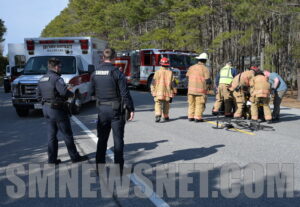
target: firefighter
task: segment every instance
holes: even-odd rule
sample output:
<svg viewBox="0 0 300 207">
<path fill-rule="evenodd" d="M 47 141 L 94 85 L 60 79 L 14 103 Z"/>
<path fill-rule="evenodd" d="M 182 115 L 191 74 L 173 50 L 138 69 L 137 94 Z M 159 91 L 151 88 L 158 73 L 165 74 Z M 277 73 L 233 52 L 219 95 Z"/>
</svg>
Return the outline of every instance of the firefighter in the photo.
<svg viewBox="0 0 300 207">
<path fill-rule="evenodd" d="M 108 140 L 111 128 L 113 132 L 114 148 L 114 162 L 120 166 L 121 175 L 124 164 L 123 152 L 124 148 L 124 131 L 125 123 L 123 107 L 125 105 L 129 112 L 130 116 L 129 120 L 133 120 L 134 116 L 134 105 L 127 84 L 125 76 L 118 68 L 114 67 L 112 62 L 115 57 L 115 51 L 111 48 L 106 48 L 103 52 L 103 63 L 101 63 L 98 69 L 93 73 L 91 77 L 92 95 L 95 95 L 97 103 L 98 113 L 98 118 L 97 129 L 98 139 L 96 155 L 96 164 L 102 163 L 106 163 L 106 153 Z M 98 165 L 96 165 L 96 169 L 98 170 Z"/>
<path fill-rule="evenodd" d="M 236 110 L 234 114 L 234 118 L 241 118 L 243 114 L 245 104 L 247 100 L 247 94 L 251 93 L 250 92 L 250 82 L 251 80 L 254 76 L 254 72 L 253 67 L 252 69 L 245 71 L 241 73 L 234 77 L 234 78 L 231 85 L 230 90 L 231 91 L 233 92 L 233 96 L 236 107 Z"/>
<path fill-rule="evenodd" d="M 206 66 L 205 65 L 209 56 L 205 53 L 201 53 L 200 55 L 195 58 L 198 59 L 198 63 L 190 67 L 186 75 L 188 80 L 188 120 L 191 121 L 199 122 L 203 122 L 203 113 L 205 109 L 205 106 L 207 98 L 206 96 L 208 91 L 208 86 L 211 84 L 210 73 Z"/>
<path fill-rule="evenodd" d="M 75 145 L 71 126 L 68 111 L 66 107 L 66 100 L 69 98 L 75 96 L 72 92 L 68 90 L 66 85 L 63 80 L 60 76 L 61 67 L 61 63 L 59 59 L 55 58 L 50 58 L 48 61 L 48 65 L 49 71 L 39 80 L 38 87 L 38 95 L 42 97 L 43 113 L 47 121 L 48 139 L 48 163 L 53 164 L 59 164 L 62 160 L 57 159 L 58 153 L 58 142 L 57 135 L 59 130 L 62 134 L 70 157 L 72 162 L 78 162 L 83 161 L 89 158 L 86 156 L 80 156 Z"/>
<path fill-rule="evenodd" d="M 261 103 L 263 105 L 264 117 L 268 124 L 272 123 L 272 117 L 270 108 L 269 104 L 270 100 L 270 83 L 268 82 L 268 78 L 266 77 L 262 71 L 258 70 L 256 71 L 255 72 L 255 77 L 252 78 L 250 82 L 250 91 L 251 95 L 250 99 L 251 103 L 251 119 L 255 121 L 259 120 L 258 119 L 258 108 Z"/>
<path fill-rule="evenodd" d="M 169 59 L 165 57 L 163 57 L 160 61 L 160 65 L 161 65 L 160 69 L 155 72 L 151 85 L 151 93 L 154 98 L 155 106 L 155 122 L 160 122 L 162 115 L 165 122 L 169 120 L 169 111 L 170 103 L 177 92 L 175 79 L 173 75 L 173 73 L 169 68 L 170 66 Z"/>
<path fill-rule="evenodd" d="M 233 97 L 232 93 L 229 89 L 233 79 L 237 74 L 237 70 L 236 69 L 232 67 L 232 61 L 227 61 L 226 65 L 222 68 L 221 69 L 218 75 L 217 75 L 215 83 L 217 88 L 216 97 L 216 101 L 213 108 L 213 115 L 216 115 L 219 111 L 221 107 L 223 102 L 224 102 L 224 115 L 227 117 L 232 117 L 233 101 Z"/>
<path fill-rule="evenodd" d="M 269 82 L 271 85 L 272 94 L 274 95 L 273 105 L 274 105 L 273 111 L 272 114 L 272 120 L 275 121 L 279 121 L 280 115 L 280 105 L 283 97 L 288 89 L 286 84 L 282 77 L 278 75 L 278 74 L 274 72 L 270 73 L 269 71 L 264 71 L 265 76 L 268 77 Z"/>
</svg>

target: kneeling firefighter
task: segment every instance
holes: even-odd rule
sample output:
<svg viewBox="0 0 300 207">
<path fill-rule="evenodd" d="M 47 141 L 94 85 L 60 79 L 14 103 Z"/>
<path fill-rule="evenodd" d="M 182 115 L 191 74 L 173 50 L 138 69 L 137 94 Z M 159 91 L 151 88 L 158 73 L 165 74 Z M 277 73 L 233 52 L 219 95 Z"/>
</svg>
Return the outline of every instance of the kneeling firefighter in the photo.
<svg viewBox="0 0 300 207">
<path fill-rule="evenodd" d="M 255 76 L 250 82 L 250 87 L 251 87 L 250 91 L 251 95 L 250 99 L 251 103 L 251 119 L 255 121 L 259 119 L 258 112 L 258 108 L 261 103 L 263 106 L 264 116 L 265 120 L 269 123 L 272 123 L 272 117 L 270 108 L 269 104 L 270 100 L 270 84 L 268 81 L 267 77 L 265 77 L 263 72 L 259 70 L 255 71 Z"/>
<path fill-rule="evenodd" d="M 234 115 L 234 118 L 241 118 L 245 109 L 244 107 L 245 107 L 247 100 L 247 98 L 246 98 L 250 92 L 250 82 L 251 80 L 254 76 L 254 70 L 251 69 L 243 72 L 234 77 L 234 78 L 229 89 L 233 92 L 233 96 L 236 108 Z"/>
</svg>

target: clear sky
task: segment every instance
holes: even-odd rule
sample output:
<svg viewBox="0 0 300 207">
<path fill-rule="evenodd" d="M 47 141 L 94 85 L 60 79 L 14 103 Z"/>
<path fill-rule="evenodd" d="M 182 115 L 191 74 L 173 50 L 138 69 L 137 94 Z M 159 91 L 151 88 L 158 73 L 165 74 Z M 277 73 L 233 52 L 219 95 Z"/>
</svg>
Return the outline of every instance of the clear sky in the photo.
<svg viewBox="0 0 300 207">
<path fill-rule="evenodd" d="M 5 41 L 4 44 L 4 51 L 3 55 L 6 56 L 7 52 L 7 43 L 23 43 L 24 38 L 33 37 L 39 37 L 44 27 L 62 11 L 68 4 L 69 0 L 0 0 L 0 17 L 5 23 L 7 30 L 6 34 L 4 36 Z"/>
</svg>

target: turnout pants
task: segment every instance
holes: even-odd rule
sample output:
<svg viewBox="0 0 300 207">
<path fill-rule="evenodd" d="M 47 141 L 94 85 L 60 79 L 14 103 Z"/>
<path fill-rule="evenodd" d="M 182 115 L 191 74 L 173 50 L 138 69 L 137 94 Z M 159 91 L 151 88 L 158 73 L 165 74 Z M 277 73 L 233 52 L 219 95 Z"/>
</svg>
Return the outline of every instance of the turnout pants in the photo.
<svg viewBox="0 0 300 207">
<path fill-rule="evenodd" d="M 272 119 L 271 112 L 269 104 L 270 100 L 270 98 L 260 97 L 254 97 L 254 102 L 252 102 L 251 107 L 251 119 L 254 120 L 258 120 L 258 108 L 261 103 L 263 106 L 264 116 L 266 120 L 270 120 Z"/>
<path fill-rule="evenodd" d="M 203 112 L 205 111 L 206 105 L 205 107 L 206 101 L 206 95 L 188 95 L 188 118 L 192 118 L 200 120 L 203 116 Z"/>
<path fill-rule="evenodd" d="M 155 96 L 154 100 L 155 102 L 155 116 L 162 116 L 162 114 L 164 118 L 169 118 L 169 113 L 170 105 L 169 101 L 162 100 L 158 100 Z"/>
<path fill-rule="evenodd" d="M 123 153 L 124 145 L 124 131 L 125 123 L 121 116 L 120 109 L 114 110 L 111 105 L 98 105 L 98 118 L 97 129 L 98 139 L 96 155 L 96 163 L 106 163 L 106 156 L 107 144 L 109 137 L 111 129 L 113 133 L 114 149 L 114 162 L 120 165 L 120 168 L 122 171 L 124 163 Z"/>
<path fill-rule="evenodd" d="M 286 92 L 286 90 L 282 91 L 275 91 L 274 96 L 273 104 L 274 106 L 272 116 L 273 119 L 279 119 L 280 115 L 280 105 L 282 101 L 282 99 Z"/>
<path fill-rule="evenodd" d="M 227 115 L 232 115 L 233 101 L 233 99 L 232 92 L 228 90 L 228 84 L 220 84 L 218 88 L 218 90 L 216 96 L 216 101 L 214 105 L 213 111 L 216 112 L 218 112 L 221 106 L 223 101 L 224 101 L 224 108 L 225 106 L 224 114 Z"/>
<path fill-rule="evenodd" d="M 237 118 L 242 117 L 243 112 L 244 108 L 244 105 L 246 101 L 245 95 L 243 91 L 241 90 L 239 91 L 234 91 L 233 94 L 234 99 L 236 106 L 236 110 L 234 114 L 234 118 L 235 117 Z"/>
</svg>

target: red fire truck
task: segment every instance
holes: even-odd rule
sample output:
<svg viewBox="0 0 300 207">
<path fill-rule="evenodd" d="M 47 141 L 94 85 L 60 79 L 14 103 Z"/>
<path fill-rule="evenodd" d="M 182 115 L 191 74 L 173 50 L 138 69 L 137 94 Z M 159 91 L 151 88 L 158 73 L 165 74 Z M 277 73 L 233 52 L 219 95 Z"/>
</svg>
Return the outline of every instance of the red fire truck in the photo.
<svg viewBox="0 0 300 207">
<path fill-rule="evenodd" d="M 137 86 L 146 86 L 149 90 L 154 73 L 161 67 L 159 63 L 161 58 L 165 57 L 169 58 L 171 67 L 173 71 L 178 82 L 178 89 L 187 89 L 186 78 L 186 72 L 189 67 L 197 62 L 195 58 L 194 58 L 197 54 L 193 52 L 177 50 L 150 49 L 140 49 L 142 50 L 125 51 L 117 53 L 117 57 L 115 61 L 115 66 L 120 68 L 120 69 L 126 76 L 127 80 L 130 85 Z"/>
</svg>

